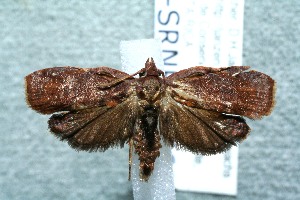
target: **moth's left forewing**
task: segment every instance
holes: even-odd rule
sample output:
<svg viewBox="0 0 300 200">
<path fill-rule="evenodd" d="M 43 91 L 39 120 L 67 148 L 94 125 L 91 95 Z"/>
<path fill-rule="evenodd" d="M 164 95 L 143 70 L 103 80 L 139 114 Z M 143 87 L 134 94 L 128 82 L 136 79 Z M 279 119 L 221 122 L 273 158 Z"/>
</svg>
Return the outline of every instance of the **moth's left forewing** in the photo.
<svg viewBox="0 0 300 200">
<path fill-rule="evenodd" d="M 197 67 L 193 68 L 194 73 L 183 76 L 181 71 L 176 73 L 168 78 L 167 83 L 172 86 L 172 97 L 179 102 L 191 107 L 196 107 L 219 112 L 244 116 L 254 119 L 260 118 L 263 116 L 269 115 L 274 105 L 275 87 L 275 81 L 267 75 L 256 71 L 243 71 L 249 68 L 244 66 L 236 67 L 222 68 L 218 68 L 213 71 L 206 70 L 207 73 L 201 73 L 204 67 L 200 67 L 197 73 Z"/>
<path fill-rule="evenodd" d="M 86 69 L 74 67 L 56 67 L 54 68 L 49 68 L 40 70 L 32 73 L 25 77 L 26 100 L 29 106 L 33 109 L 43 114 L 50 114 L 56 112 L 77 110 L 112 104 L 120 103 L 130 95 L 130 80 L 123 81 L 116 85 L 112 85 L 103 89 L 103 85 L 114 83 L 115 81 L 128 76 L 126 73 L 113 69 L 107 67 L 91 68 Z"/>
</svg>

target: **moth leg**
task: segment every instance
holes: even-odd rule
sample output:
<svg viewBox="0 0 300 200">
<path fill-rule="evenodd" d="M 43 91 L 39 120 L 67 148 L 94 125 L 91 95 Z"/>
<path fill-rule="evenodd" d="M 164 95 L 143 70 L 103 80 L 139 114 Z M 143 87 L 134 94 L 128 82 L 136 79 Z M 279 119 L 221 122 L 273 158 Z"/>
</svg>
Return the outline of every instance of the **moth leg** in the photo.
<svg viewBox="0 0 300 200">
<path fill-rule="evenodd" d="M 133 146 L 133 140 L 134 139 L 130 138 L 128 144 L 129 142 L 129 169 L 128 180 L 131 180 L 131 175 L 132 161 Z"/>
</svg>

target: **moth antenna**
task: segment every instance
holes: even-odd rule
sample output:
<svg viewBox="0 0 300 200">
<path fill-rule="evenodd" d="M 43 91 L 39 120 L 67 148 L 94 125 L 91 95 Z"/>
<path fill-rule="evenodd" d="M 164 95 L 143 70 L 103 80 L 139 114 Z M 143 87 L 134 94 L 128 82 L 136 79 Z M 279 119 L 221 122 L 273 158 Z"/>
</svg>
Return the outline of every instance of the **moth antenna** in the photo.
<svg viewBox="0 0 300 200">
<path fill-rule="evenodd" d="M 115 86 L 128 79 L 134 78 L 133 76 L 137 75 L 135 74 L 131 75 L 129 75 L 124 77 L 111 82 L 105 84 L 101 84 L 97 86 L 98 88 L 103 89 L 109 88 Z"/>
</svg>

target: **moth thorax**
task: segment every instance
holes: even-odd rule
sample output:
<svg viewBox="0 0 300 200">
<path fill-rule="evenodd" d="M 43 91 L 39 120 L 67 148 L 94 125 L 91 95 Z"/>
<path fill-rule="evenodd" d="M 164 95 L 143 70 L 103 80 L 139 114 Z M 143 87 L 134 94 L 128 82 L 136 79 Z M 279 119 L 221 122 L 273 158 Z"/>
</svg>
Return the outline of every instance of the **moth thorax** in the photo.
<svg viewBox="0 0 300 200">
<path fill-rule="evenodd" d="M 141 98 L 148 101 L 148 102 L 152 102 L 158 95 L 160 92 L 160 88 L 161 86 L 159 81 L 157 80 L 159 79 L 154 78 L 150 77 L 152 78 L 148 78 L 144 79 L 144 80 L 140 89 L 139 94 Z"/>
</svg>

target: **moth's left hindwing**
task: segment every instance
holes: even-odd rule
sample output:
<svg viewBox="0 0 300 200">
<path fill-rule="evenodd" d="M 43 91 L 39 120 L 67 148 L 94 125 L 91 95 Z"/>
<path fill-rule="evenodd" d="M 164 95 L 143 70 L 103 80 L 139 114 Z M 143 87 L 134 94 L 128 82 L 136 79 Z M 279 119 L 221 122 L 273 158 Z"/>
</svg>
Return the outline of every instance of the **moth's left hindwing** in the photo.
<svg viewBox="0 0 300 200">
<path fill-rule="evenodd" d="M 74 148 L 80 150 L 94 151 L 98 150 L 103 151 L 110 147 L 118 145 L 122 147 L 127 140 L 131 137 L 134 131 L 134 127 L 138 113 L 136 98 L 132 97 L 114 107 L 108 107 L 106 106 L 71 112 L 64 114 L 54 114 L 49 121 L 49 128 L 56 136 L 63 140 L 67 140 L 70 145 Z"/>
</svg>

